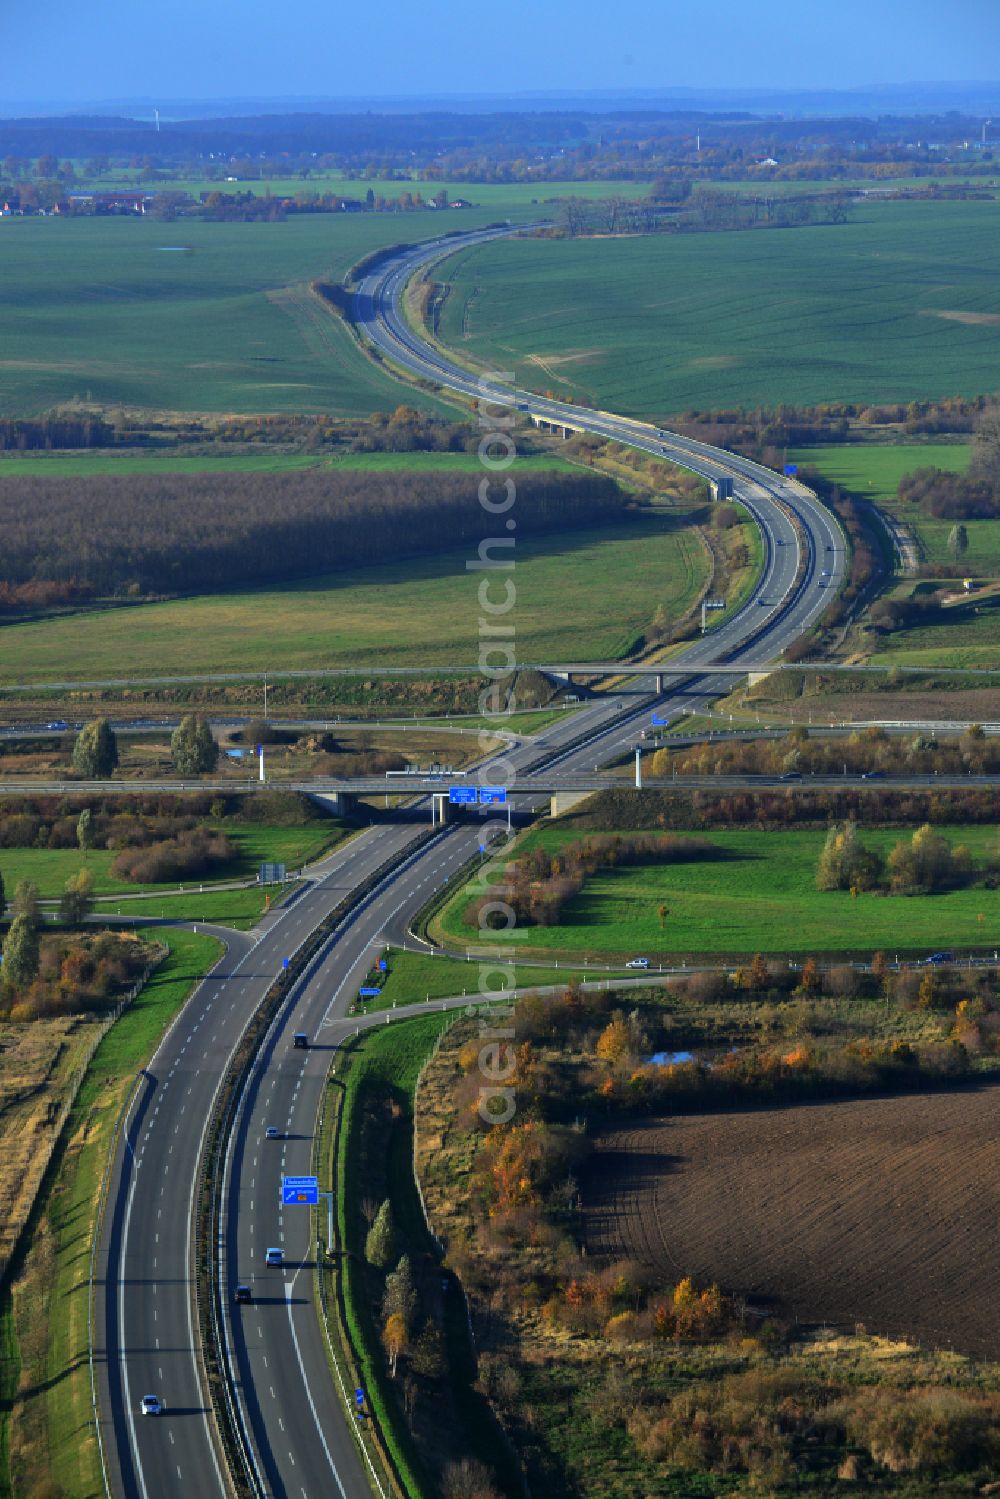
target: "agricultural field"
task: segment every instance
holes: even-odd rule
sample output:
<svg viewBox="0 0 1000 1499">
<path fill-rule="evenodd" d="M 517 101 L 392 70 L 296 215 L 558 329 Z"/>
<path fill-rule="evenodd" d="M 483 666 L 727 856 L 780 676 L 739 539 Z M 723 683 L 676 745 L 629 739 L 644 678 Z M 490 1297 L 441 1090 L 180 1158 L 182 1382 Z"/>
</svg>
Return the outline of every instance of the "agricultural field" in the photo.
<svg viewBox="0 0 1000 1499">
<path fill-rule="evenodd" d="M 23 476 L 75 477 L 132 474 L 136 475 L 253 472 L 282 472 L 291 469 L 332 468 L 358 472 L 463 473 L 482 474 L 482 464 L 477 454 L 428 452 L 315 454 L 258 450 L 213 451 L 197 455 L 175 448 L 165 451 L 134 449 L 113 450 L 101 449 L 55 452 L 0 453 L 0 478 Z M 579 468 L 556 453 L 528 453 L 518 456 L 518 471 L 579 472 Z"/>
<path fill-rule="evenodd" d="M 863 1324 L 872 1332 L 995 1359 L 1000 1345 L 1000 1319 L 987 1268 L 996 1264 L 995 1225 L 1000 1203 L 991 1160 L 1000 1142 L 996 1085 L 971 1090 L 704 1114 L 643 1121 L 600 1133 L 583 1185 L 585 1242 L 589 1254 L 639 1261 L 670 1282 L 680 1266 L 699 1283 L 718 1283 L 750 1299 L 759 1311 L 776 1309 L 808 1323 Z"/>
<path fill-rule="evenodd" d="M 362 355 L 344 325 L 308 292 L 312 279 L 342 280 L 352 264 L 377 247 L 434 234 L 431 211 L 403 220 L 395 215 L 310 215 L 275 223 L 155 222 L 149 219 L 5 219 L 0 227 L 0 313 L 4 328 L 4 357 L 0 365 L 0 416 L 29 415 L 72 400 L 159 410 L 241 413 L 318 412 L 340 417 L 393 409 L 400 401 L 400 385 Z M 460 221 L 472 229 L 492 220 L 489 210 L 471 210 Z M 416 390 L 407 397 L 413 404 L 441 408 Z"/>
<path fill-rule="evenodd" d="M 513 370 L 524 385 L 639 417 L 658 417 L 695 408 L 913 399 L 990 390 L 995 383 L 995 324 L 1000 318 L 1000 295 L 993 246 L 1000 219 L 1000 203 L 978 202 L 865 203 L 846 224 L 784 230 L 503 243 L 462 252 L 449 262 L 452 291 L 444 305 L 440 337 L 464 353 Z"/>
<path fill-rule="evenodd" d="M 670 865 L 623 865 L 599 870 L 570 902 L 559 926 L 529 928 L 518 953 L 616 961 L 638 955 L 665 962 L 712 955 L 871 953 L 875 949 L 920 955 L 936 948 L 981 947 L 994 942 L 1000 925 L 1000 891 L 975 887 L 922 896 L 816 891 L 816 866 L 826 835 L 824 829 L 699 831 L 715 850 L 714 856 Z M 474 929 L 465 921 L 472 895 L 461 890 L 431 923 L 432 934 L 454 946 L 467 941 Z M 954 842 L 966 843 L 980 866 L 998 855 L 994 829 L 979 827 L 939 829 Z M 527 834 L 517 852 L 541 845 L 551 852 L 566 845 L 576 835 L 555 825 Z M 905 830 L 864 830 L 865 843 L 886 853 L 906 835 Z"/>
<path fill-rule="evenodd" d="M 198 597 L 5 626 L 3 682 L 104 679 L 112 672 L 139 679 L 149 675 L 250 670 L 315 669 L 338 665 L 474 663 L 479 649 L 476 585 L 466 570 L 466 553 L 445 552 L 275 588 Z M 708 552 L 689 524 L 689 512 L 644 514 L 614 526 L 526 539 L 518 543 L 516 628 L 519 656 L 541 660 L 577 659 L 581 653 L 599 659 L 625 655 L 661 606 L 669 619 L 677 619 L 694 605 L 708 577 Z M 617 580 L 613 591 L 604 586 L 610 576 Z"/>
<path fill-rule="evenodd" d="M 144 184 L 140 174 L 117 170 L 106 180 L 90 185 L 101 191 L 121 187 L 140 188 L 151 191 L 184 191 L 194 196 L 215 190 L 228 195 L 251 191 L 256 197 L 328 193 L 347 198 L 363 199 L 369 188 L 389 199 L 417 190 L 430 199 L 443 187 L 452 199 L 463 198 L 473 206 L 470 210 L 444 212 L 436 209 L 380 216 L 399 227 L 414 223 L 427 226 L 427 234 L 440 232 L 443 220 L 445 231 L 463 227 L 475 210 L 504 211 L 554 204 L 568 196 L 595 201 L 613 196 L 641 198 L 649 194 L 648 182 L 602 180 L 518 182 L 506 183 L 453 183 L 418 178 L 394 180 L 343 177 L 333 173 L 314 173 L 305 179 L 296 177 L 265 180 L 244 179 L 236 183 L 187 176 L 161 183 Z"/>
</svg>

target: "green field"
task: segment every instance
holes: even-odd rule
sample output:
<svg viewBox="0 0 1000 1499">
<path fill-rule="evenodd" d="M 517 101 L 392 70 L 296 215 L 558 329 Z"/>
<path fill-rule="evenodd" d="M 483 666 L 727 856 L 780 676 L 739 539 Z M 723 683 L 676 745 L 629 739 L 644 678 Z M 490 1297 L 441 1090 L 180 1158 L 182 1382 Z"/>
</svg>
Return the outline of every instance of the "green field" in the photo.
<svg viewBox="0 0 1000 1499">
<path fill-rule="evenodd" d="M 383 976 L 372 975 L 371 984 L 378 982 L 382 992 L 378 1000 L 371 1000 L 361 1006 L 365 1012 L 466 995 L 472 1003 L 482 999 L 479 988 L 479 963 L 477 959 L 470 961 L 444 954 L 416 953 L 390 948 L 386 954 L 389 969 Z M 583 977 L 589 976 L 569 963 L 550 967 L 516 963 L 517 954 L 512 951 L 511 959 L 514 969 L 514 981 L 509 987 L 523 989 L 530 986 L 549 986 L 567 982 L 576 971 Z M 501 982 L 491 963 L 491 984 Z M 497 992 L 491 989 L 489 999 L 498 997 Z M 601 978 L 603 973 L 589 975 Z"/>
<path fill-rule="evenodd" d="M 461 228 L 475 210 L 522 209 L 572 196 L 591 200 L 617 196 L 644 198 L 649 190 L 649 183 L 626 181 L 559 181 L 528 183 L 451 183 L 439 180 L 416 179 L 400 181 L 344 177 L 335 173 L 315 173 L 306 178 L 296 177 L 268 180 L 247 179 L 236 183 L 193 177 L 159 183 L 144 183 L 136 173 L 115 172 L 106 179 L 88 186 L 102 192 L 114 187 L 141 187 L 151 191 L 184 191 L 196 196 L 203 192 L 218 191 L 228 195 L 251 191 L 256 197 L 332 193 L 338 196 L 363 200 L 369 188 L 388 199 L 419 190 L 427 200 L 444 186 L 452 199 L 463 198 L 474 206 L 471 210 L 441 212 L 435 209 L 385 217 L 398 228 L 410 224 L 429 225 L 427 233 Z"/>
<path fill-rule="evenodd" d="M 466 572 L 466 553 L 446 552 L 439 556 L 357 570 L 280 588 L 172 601 L 6 626 L 1 681 L 53 681 L 186 672 L 325 667 L 335 665 L 475 663 L 479 651 L 478 575 Z M 614 526 L 519 541 L 516 562 L 517 602 L 511 613 L 520 658 L 546 660 L 616 657 L 625 653 L 661 606 L 675 619 L 693 605 L 707 577 L 706 551 L 681 514 L 643 514 Z"/>
<path fill-rule="evenodd" d="M 979 613 L 963 607 L 960 612 L 945 610 L 935 623 L 897 631 L 871 655 L 872 663 L 922 667 L 940 666 L 995 669 L 1000 661 L 1000 611 L 994 607 Z"/>
<path fill-rule="evenodd" d="M 912 529 L 916 535 L 925 559 L 931 563 L 952 561 L 947 549 L 947 539 L 954 522 L 927 518 L 917 508 L 897 501 L 896 494 L 901 478 L 921 467 L 936 467 L 950 472 L 965 473 L 972 448 L 969 443 L 922 443 L 908 442 L 895 445 L 871 444 L 849 444 L 791 450 L 788 457 L 803 466 L 812 466 L 827 480 L 839 484 L 845 491 L 874 501 Z M 1000 522 L 991 520 L 965 521 L 970 546 L 964 560 L 971 575 L 979 577 L 1000 575 Z"/>
<path fill-rule="evenodd" d="M 665 961 L 688 955 L 774 953 L 813 954 L 927 951 L 936 948 L 993 945 L 1000 927 L 1000 891 L 975 888 L 922 897 L 817 892 L 814 874 L 826 831 L 824 830 L 698 832 L 719 851 L 718 857 L 674 866 L 635 866 L 599 871 L 567 909 L 567 919 L 558 927 L 532 929 L 522 948 L 545 954 L 619 959 L 639 955 Z M 978 863 L 997 857 L 996 829 L 979 827 L 941 829 L 953 841 L 967 843 Z M 463 920 L 470 896 L 460 891 L 431 928 L 458 945 L 472 935 Z M 554 826 L 528 835 L 521 847 L 527 849 L 537 843 L 554 850 L 578 835 Z M 886 851 L 907 834 L 901 830 L 865 832 L 867 843 Z M 661 931 L 658 909 L 661 903 L 670 910 Z"/>
<path fill-rule="evenodd" d="M 0 478 L 26 476 L 85 476 L 254 472 L 277 472 L 298 469 L 331 468 L 367 472 L 439 472 L 483 473 L 482 464 L 476 453 L 409 452 L 405 453 L 344 453 L 331 456 L 268 450 L 235 450 L 230 454 L 216 452 L 196 455 L 177 447 L 166 451 L 136 449 L 53 452 L 0 453 Z M 580 466 L 567 461 L 558 453 L 521 454 L 518 458 L 518 471 L 580 471 Z"/>
<path fill-rule="evenodd" d="M 903 400 L 992 390 L 996 383 L 996 319 L 1000 317 L 1000 282 L 995 253 L 1000 204 L 989 202 L 863 203 L 848 224 L 765 231 L 498 243 L 458 254 L 449 264 L 453 289 L 441 315 L 440 337 L 465 353 L 514 370 L 520 383 L 640 417 L 724 405 Z M 954 313 L 983 321 L 957 321 Z"/>
<path fill-rule="evenodd" d="M 309 215 L 274 224 L 185 222 L 160 224 L 148 219 L 4 219 L 0 224 L 0 310 L 4 331 L 0 379 L 0 415 L 29 414 L 72 399 L 153 409 L 240 413 L 317 411 L 338 417 L 394 408 L 401 400 L 401 386 L 362 355 L 342 323 L 307 292 L 308 283 L 316 277 L 341 281 L 352 264 L 378 246 L 431 236 L 437 228 L 431 211 L 402 220 L 397 215 Z M 489 210 L 473 210 L 460 218 L 470 229 L 491 221 Z M 426 406 L 428 398 L 414 391 L 406 398 Z"/>
<path fill-rule="evenodd" d="M 254 878 L 261 862 L 285 862 L 290 871 L 316 859 L 345 836 L 346 829 L 339 822 L 322 820 L 297 827 L 272 826 L 227 822 L 220 827 L 238 848 L 238 856 L 230 865 L 217 867 L 212 876 L 214 882 Z M 163 889 L 176 889 L 176 883 L 169 886 L 141 886 L 121 879 L 111 873 L 115 851 L 93 849 L 85 856 L 77 849 L 0 848 L 0 865 L 8 900 L 12 899 L 16 884 L 23 879 L 35 881 L 43 899 L 58 897 L 67 878 L 85 867 L 93 874 L 95 894 L 142 893 Z M 197 887 L 201 880 L 184 881 L 187 888 Z M 127 914 L 135 903 L 128 903 L 121 908 Z M 100 904 L 97 911 L 108 909 Z"/>
<path fill-rule="evenodd" d="M 161 1035 L 197 981 L 221 952 L 215 939 L 182 931 L 154 931 L 143 934 L 169 946 L 170 952 L 137 999 L 103 1039 L 86 1074 L 63 1134 L 67 1143 L 44 1213 L 45 1234 L 38 1234 L 16 1292 L 17 1322 L 25 1368 L 26 1430 L 35 1440 L 29 1461 L 34 1474 L 46 1472 L 46 1447 L 53 1474 L 65 1494 L 95 1494 L 102 1488 L 92 1419 L 88 1355 L 87 1296 L 80 1292 L 93 1232 L 98 1193 L 119 1108 L 136 1073 L 148 1061 Z"/>
</svg>

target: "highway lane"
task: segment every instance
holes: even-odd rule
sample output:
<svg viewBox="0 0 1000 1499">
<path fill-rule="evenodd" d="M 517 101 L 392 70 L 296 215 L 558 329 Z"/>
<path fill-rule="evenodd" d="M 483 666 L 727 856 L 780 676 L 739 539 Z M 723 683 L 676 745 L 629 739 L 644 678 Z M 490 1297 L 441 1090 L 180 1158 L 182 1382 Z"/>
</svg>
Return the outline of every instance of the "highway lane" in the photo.
<svg viewBox="0 0 1000 1499">
<path fill-rule="evenodd" d="M 196 990 L 161 1044 L 140 1082 L 115 1159 L 99 1260 L 104 1267 L 97 1307 L 99 1396 L 102 1411 L 113 1418 L 104 1435 L 114 1491 L 129 1497 L 221 1492 L 215 1448 L 201 1386 L 192 1307 L 191 1250 L 195 1187 L 206 1122 L 221 1078 L 237 1040 L 283 962 L 345 894 L 415 835 L 412 826 L 375 827 L 340 847 L 311 871 L 312 883 L 292 904 L 265 917 L 251 939 L 232 933 L 228 952 Z M 138 1417 L 138 1401 L 147 1393 L 161 1395 L 171 1411 L 166 1419 Z"/>
<path fill-rule="evenodd" d="M 387 859 L 400 857 L 426 823 L 380 823 L 354 837 L 309 871 L 309 885 L 291 904 L 264 917 L 251 940 L 233 933 L 228 953 L 194 993 L 161 1044 L 139 1084 L 114 1161 L 100 1253 L 103 1272 L 97 1298 L 97 1367 L 105 1446 L 112 1492 L 129 1498 L 223 1492 L 209 1413 L 203 1396 L 192 1301 L 192 1248 L 194 1193 L 205 1128 L 223 1074 L 240 1035 L 283 963 L 341 900 Z M 332 1440 L 344 1465 L 350 1448 L 313 1426 L 322 1485 L 330 1483 L 326 1443 Z M 169 1413 L 163 1418 L 140 1418 L 137 1405 L 145 1393 L 165 1399 Z M 422 901 L 430 876 L 421 861 L 406 889 Z M 584 710 L 594 729 L 616 713 L 612 702 Z M 302 1317 L 290 1302 L 288 1335 L 293 1349 Z M 552 737 L 557 743 L 574 729 L 570 723 L 558 725 Z M 328 1407 L 330 1378 L 316 1370 Z M 239 1242 L 236 1219 L 227 1228 L 228 1242 Z M 265 1446 L 280 1450 L 280 1416 L 275 1445 L 265 1430 Z M 321 1052 L 307 1053 L 310 1066 L 320 1066 Z M 303 1337 L 317 1329 L 311 1311 Z M 456 856 L 461 863 L 471 850 L 465 842 Z M 303 1408 L 311 1406 L 298 1375 Z"/>
<path fill-rule="evenodd" d="M 401 854 L 414 828 L 383 826 L 363 835 L 330 862 L 329 873 L 286 913 L 274 913 L 241 968 L 222 976 L 197 1022 L 208 1027 L 185 1065 L 182 1061 L 197 998 L 165 1041 L 149 1071 L 160 1097 L 146 1089 L 128 1146 L 121 1154 L 115 1200 L 124 1204 L 110 1270 L 108 1283 L 121 1291 L 104 1299 L 121 1310 L 108 1318 L 108 1367 L 120 1366 L 117 1407 L 107 1387 L 123 1493 L 217 1493 L 219 1480 L 203 1405 L 186 1391 L 198 1389 L 197 1359 L 180 1308 L 190 1289 L 190 1216 L 182 1200 L 196 1178 L 199 1133 L 170 1106 L 158 1117 L 171 1078 L 186 1067 L 188 1118 L 207 1120 L 223 1068 L 241 1031 L 298 934 L 304 938 L 340 897 L 333 883 L 356 884 L 390 852 Z M 268 1493 L 355 1493 L 363 1473 L 347 1415 L 338 1410 L 315 1317 L 301 1290 L 309 1249 L 302 1222 L 277 1221 L 276 1183 L 282 1169 L 299 1170 L 311 1135 L 325 1062 L 322 1050 L 291 1056 L 287 1034 L 300 1026 L 322 1037 L 346 1007 L 373 942 L 426 899 L 433 883 L 477 851 L 480 828 L 466 823 L 455 825 L 381 887 L 331 944 L 312 976 L 299 987 L 255 1073 L 234 1141 L 223 1228 L 225 1282 L 257 1263 L 272 1234 L 285 1234 L 291 1274 L 268 1277 L 258 1321 L 228 1318 L 241 1401 Z M 818 572 L 831 522 L 814 502 L 764 470 L 740 475 L 740 495 L 758 517 L 766 544 L 763 587 L 738 613 L 684 654 L 693 678 L 663 698 L 678 712 L 715 687 L 710 676 L 696 674 L 722 651 L 778 654 L 826 603 Z M 546 735 L 551 763 L 569 778 L 632 743 L 646 725 L 655 696 L 639 697 L 622 716 L 611 702 L 588 711 L 592 733 L 578 745 L 579 726 L 560 724 Z M 169 1321 L 177 1358 L 170 1375 L 177 1380 L 184 1420 L 135 1421 L 133 1402 L 148 1390 L 178 1405 L 173 1389 L 158 1389 L 160 1301 L 168 1284 L 174 1287 Z M 661 441 L 633 424 L 596 416 L 591 427 L 639 447 Z M 709 451 L 686 452 L 687 466 L 717 473 L 730 458 Z M 259 1137 L 274 1115 L 285 1124 L 283 1150 L 265 1152 Z M 539 759 L 539 747 L 526 746 L 511 755 L 516 771 L 525 772 Z M 170 1231 L 155 1228 L 157 1209 L 167 1212 Z M 842 550 L 831 554 L 830 571 L 842 567 Z M 148 1282 L 155 1253 L 155 1291 Z M 802 521 L 793 526 L 789 505 Z"/>
</svg>

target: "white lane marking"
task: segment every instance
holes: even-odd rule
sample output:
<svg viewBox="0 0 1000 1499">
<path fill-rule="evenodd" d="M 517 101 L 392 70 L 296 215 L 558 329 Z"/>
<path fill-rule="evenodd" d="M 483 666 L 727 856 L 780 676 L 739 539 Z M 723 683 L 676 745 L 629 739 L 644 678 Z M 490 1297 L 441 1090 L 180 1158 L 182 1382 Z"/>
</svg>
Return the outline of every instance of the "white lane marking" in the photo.
<svg viewBox="0 0 1000 1499">
<path fill-rule="evenodd" d="M 298 1271 L 292 1280 L 285 1283 L 286 1306 L 291 1334 L 302 1382 L 317 1431 L 340 1494 L 343 1499 L 347 1499 L 347 1495 L 329 1449 L 324 1432 L 320 1423 L 314 1400 L 310 1382 L 306 1374 L 295 1327 L 292 1306 L 292 1296 Z"/>
</svg>

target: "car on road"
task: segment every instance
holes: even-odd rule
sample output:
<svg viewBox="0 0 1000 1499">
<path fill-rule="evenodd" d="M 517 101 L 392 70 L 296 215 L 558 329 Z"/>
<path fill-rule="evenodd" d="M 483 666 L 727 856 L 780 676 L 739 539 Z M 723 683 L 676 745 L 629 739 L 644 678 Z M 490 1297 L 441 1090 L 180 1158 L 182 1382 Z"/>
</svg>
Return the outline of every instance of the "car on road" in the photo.
<svg viewBox="0 0 1000 1499">
<path fill-rule="evenodd" d="M 650 964 L 648 958 L 642 957 L 637 957 L 628 961 L 625 966 L 630 969 L 640 969 L 644 970 L 649 968 Z"/>
<path fill-rule="evenodd" d="M 274 1140 L 280 1138 L 280 1133 L 277 1127 L 273 1126 L 267 1126 L 265 1130 L 265 1139 L 270 1140 Z"/>
<path fill-rule="evenodd" d="M 64 720 L 56 720 L 47 723 L 46 727 L 48 730 L 61 731 L 68 729 L 68 723 Z"/>
<path fill-rule="evenodd" d="M 268 1266 L 277 1267 L 283 1266 L 284 1262 L 284 1256 L 283 1249 L 279 1247 L 267 1247 L 265 1254 L 265 1261 Z"/>
<path fill-rule="evenodd" d="M 240 1283 L 235 1288 L 234 1299 L 237 1304 L 252 1304 L 252 1292 L 250 1286 L 244 1283 Z"/>
<path fill-rule="evenodd" d="M 938 965 L 950 963 L 954 961 L 954 954 L 950 951 L 945 950 L 933 953 L 922 960 L 922 963 L 926 965 Z"/>
<path fill-rule="evenodd" d="M 778 779 L 782 782 L 802 781 L 802 772 L 791 770 L 781 774 Z"/>
<path fill-rule="evenodd" d="M 158 1397 L 154 1395 L 146 1395 L 141 1398 L 140 1407 L 142 1416 L 160 1416 L 166 1408 Z"/>
<path fill-rule="evenodd" d="M 825 569 L 821 571 L 821 577 L 825 579 L 830 577 L 830 571 Z"/>
<path fill-rule="evenodd" d="M 883 770 L 876 769 L 861 773 L 861 779 L 864 780 L 879 779 L 884 778 L 886 773 Z"/>
<path fill-rule="evenodd" d="M 308 1049 L 309 1043 L 309 1039 L 307 1034 L 303 1032 L 296 1032 L 293 1036 L 293 1047 L 297 1049 Z"/>
</svg>

